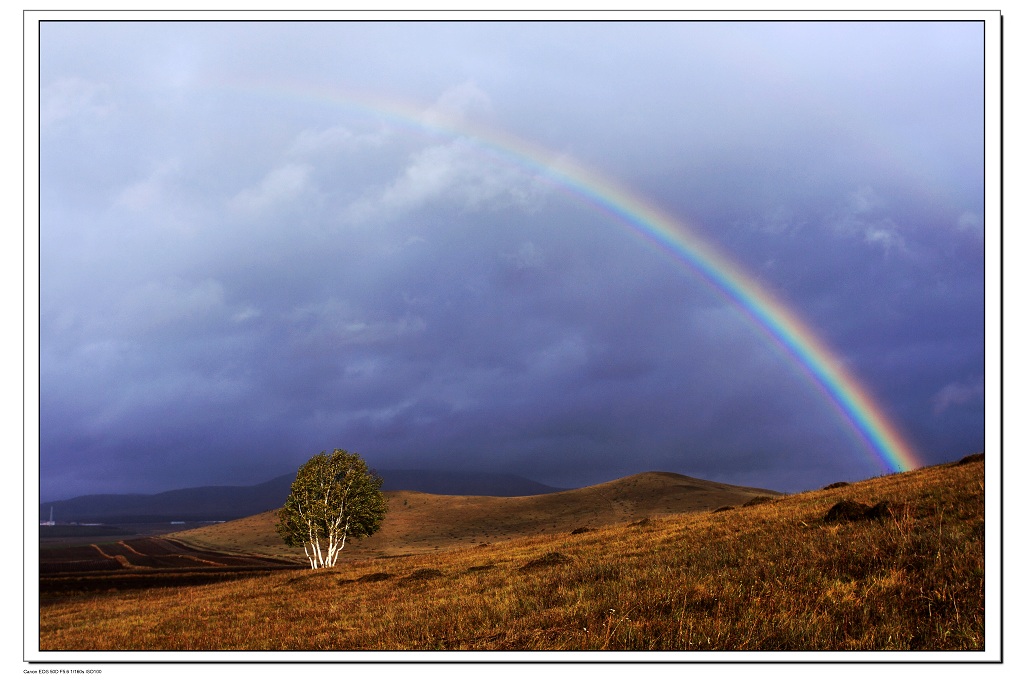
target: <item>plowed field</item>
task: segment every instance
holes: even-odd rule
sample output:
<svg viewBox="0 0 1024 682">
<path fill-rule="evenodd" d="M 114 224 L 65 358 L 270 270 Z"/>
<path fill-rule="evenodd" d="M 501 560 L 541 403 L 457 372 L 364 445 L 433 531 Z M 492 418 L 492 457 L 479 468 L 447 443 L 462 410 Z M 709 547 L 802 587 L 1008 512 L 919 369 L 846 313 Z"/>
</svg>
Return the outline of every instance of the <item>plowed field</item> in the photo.
<svg viewBox="0 0 1024 682">
<path fill-rule="evenodd" d="M 70 547 L 40 549 L 40 595 L 42 600 L 50 600 L 62 594 L 200 584 L 229 580 L 275 570 L 303 568 L 301 564 L 279 558 L 222 552 L 194 548 L 178 540 L 156 537 L 148 537 Z"/>
</svg>

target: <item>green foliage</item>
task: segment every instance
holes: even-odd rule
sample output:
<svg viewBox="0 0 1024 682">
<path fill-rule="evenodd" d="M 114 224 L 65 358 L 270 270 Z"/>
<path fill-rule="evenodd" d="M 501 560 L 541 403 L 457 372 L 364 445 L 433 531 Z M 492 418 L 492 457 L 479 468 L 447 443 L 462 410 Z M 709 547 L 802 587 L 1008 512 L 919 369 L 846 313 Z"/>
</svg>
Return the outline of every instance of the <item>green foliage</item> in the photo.
<svg viewBox="0 0 1024 682">
<path fill-rule="evenodd" d="M 276 529 L 288 546 L 304 548 L 313 569 L 333 565 L 347 540 L 371 535 L 380 529 L 387 510 L 387 502 L 381 491 L 382 479 L 370 470 L 360 455 L 336 448 L 332 454 L 322 452 L 314 456 L 299 469 L 284 507 L 279 511 Z"/>
</svg>

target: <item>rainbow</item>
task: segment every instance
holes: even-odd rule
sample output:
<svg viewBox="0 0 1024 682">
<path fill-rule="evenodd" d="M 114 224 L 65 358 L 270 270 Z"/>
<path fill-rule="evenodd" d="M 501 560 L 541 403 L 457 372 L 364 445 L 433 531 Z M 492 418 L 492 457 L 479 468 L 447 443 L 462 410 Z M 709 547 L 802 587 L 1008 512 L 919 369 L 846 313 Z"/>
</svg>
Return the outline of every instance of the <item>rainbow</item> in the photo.
<svg viewBox="0 0 1024 682">
<path fill-rule="evenodd" d="M 623 189 L 582 169 L 576 168 L 568 172 L 558 169 L 560 178 L 586 199 L 614 215 L 638 235 L 662 248 L 696 272 L 711 286 L 738 306 L 763 334 L 782 349 L 814 383 L 830 402 L 836 406 L 874 453 L 892 471 L 906 471 L 920 467 L 921 463 L 913 448 L 886 416 L 867 390 L 795 312 L 711 244 L 702 239 L 691 229 Z"/>
<path fill-rule="evenodd" d="M 231 84 L 217 84 L 217 90 L 231 90 L 250 96 L 307 100 L 358 111 L 422 133 L 466 140 L 483 151 L 540 174 L 556 186 L 608 214 L 639 237 L 659 247 L 694 271 L 712 288 L 737 306 L 766 338 L 778 346 L 829 401 L 875 457 L 891 471 L 907 471 L 923 465 L 909 442 L 903 437 L 865 387 L 852 374 L 811 328 L 789 307 L 713 245 L 700 237 L 696 231 L 649 203 L 640 196 L 561 155 L 524 140 L 476 125 L 457 117 L 389 97 L 306 84 Z"/>
</svg>

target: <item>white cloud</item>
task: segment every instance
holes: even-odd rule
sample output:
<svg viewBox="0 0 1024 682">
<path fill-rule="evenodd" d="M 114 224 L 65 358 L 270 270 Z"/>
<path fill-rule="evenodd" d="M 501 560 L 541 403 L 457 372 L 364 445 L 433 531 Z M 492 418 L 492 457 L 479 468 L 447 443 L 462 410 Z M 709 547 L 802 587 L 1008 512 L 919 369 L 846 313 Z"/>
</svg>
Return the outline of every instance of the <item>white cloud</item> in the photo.
<svg viewBox="0 0 1024 682">
<path fill-rule="evenodd" d="M 457 139 L 449 143 L 428 147 L 414 154 L 399 176 L 384 188 L 350 205 L 348 211 L 349 219 L 360 222 L 379 217 L 405 213 L 432 203 L 452 202 L 460 209 L 468 211 L 514 207 L 524 210 L 534 210 L 546 190 L 542 181 L 514 165 L 488 156 L 486 151 L 465 139 Z"/>
<path fill-rule="evenodd" d="M 859 238 L 871 245 L 879 247 L 888 255 L 893 252 L 905 252 L 907 248 L 898 226 L 892 219 L 887 217 L 874 220 L 865 220 L 851 215 L 847 215 L 835 220 L 832 224 L 834 230 L 842 236 Z"/>
<path fill-rule="evenodd" d="M 110 99 L 110 87 L 105 84 L 78 78 L 64 78 L 42 88 L 40 94 L 40 123 L 43 128 L 66 119 L 80 118 L 104 118 L 114 111 L 114 106 Z"/>
<path fill-rule="evenodd" d="M 953 407 L 970 404 L 982 400 L 984 396 L 984 381 L 978 377 L 966 382 L 954 382 L 945 386 L 932 397 L 933 410 L 936 415 L 940 414 Z"/>
<path fill-rule="evenodd" d="M 532 241 L 528 241 L 521 244 L 514 252 L 502 254 L 502 258 L 516 270 L 525 270 L 537 268 L 543 265 L 544 261 L 544 256 L 538 247 Z"/>
<path fill-rule="evenodd" d="M 530 370 L 540 376 L 544 376 L 571 371 L 585 365 L 589 356 L 588 345 L 584 339 L 576 335 L 573 335 L 562 339 L 536 352 L 531 354 L 529 364 Z"/>
<path fill-rule="evenodd" d="M 262 314 L 261 310 L 251 305 L 245 305 L 230 317 L 234 323 L 241 323 L 260 317 Z"/>
<path fill-rule="evenodd" d="M 984 221 L 982 217 L 972 212 L 968 211 L 961 214 L 958 219 L 957 227 L 961 232 L 966 233 L 979 238 L 983 237 L 984 231 Z"/>
<path fill-rule="evenodd" d="M 848 197 L 848 204 L 853 214 L 859 215 L 872 212 L 883 206 L 883 202 L 879 196 L 871 186 L 863 186 L 852 192 Z"/>
<path fill-rule="evenodd" d="M 130 185 L 121 191 L 115 200 L 115 206 L 137 212 L 148 210 L 156 207 L 163 202 L 165 193 L 164 189 L 168 178 L 178 171 L 179 165 L 176 161 L 169 161 L 160 165 L 148 176 Z"/>
<path fill-rule="evenodd" d="M 222 315 L 225 303 L 225 289 L 219 281 L 211 279 L 194 282 L 175 277 L 168 279 L 148 282 L 126 293 L 117 305 L 118 313 L 114 317 L 122 334 L 134 331 L 159 331 L 182 325 L 189 325 L 201 320 Z"/>
<path fill-rule="evenodd" d="M 781 235 L 790 233 L 799 229 L 803 223 L 796 221 L 796 217 L 792 210 L 785 206 L 776 206 L 748 223 L 748 227 L 754 231 L 766 233 L 772 235 Z"/>
<path fill-rule="evenodd" d="M 308 180 L 311 170 L 310 166 L 302 164 L 287 164 L 273 170 L 265 176 L 258 186 L 242 190 L 230 200 L 230 204 L 233 209 L 248 213 L 259 213 L 275 206 L 289 201 L 301 195 L 308 188 Z"/>
<path fill-rule="evenodd" d="M 120 192 L 115 201 L 115 206 L 134 211 L 140 211 L 151 208 L 159 203 L 162 195 L 160 179 L 153 176 L 152 176 L 131 185 Z"/>
<path fill-rule="evenodd" d="M 839 216 L 832 221 L 832 227 L 838 235 L 862 239 L 865 243 L 881 248 L 887 256 L 895 252 L 907 252 L 907 246 L 898 224 L 889 216 L 881 214 L 886 204 L 872 187 L 861 187 L 847 195 L 846 205 Z"/>
<path fill-rule="evenodd" d="M 380 197 L 380 203 L 384 206 L 399 209 L 413 208 L 445 193 L 454 186 L 459 176 L 463 174 L 466 162 L 461 151 L 453 144 L 428 148 L 416 155 L 405 169 L 404 174 L 389 186 Z"/>
<path fill-rule="evenodd" d="M 899 232 L 896 223 L 889 218 L 884 218 L 877 221 L 863 224 L 861 228 L 864 238 L 867 243 L 880 246 L 887 254 L 895 250 L 906 251 L 906 244 Z"/>
<path fill-rule="evenodd" d="M 397 319 L 377 320 L 368 320 L 349 304 L 332 298 L 320 303 L 308 304 L 295 309 L 288 317 L 295 331 L 298 345 L 308 349 L 320 349 L 333 348 L 339 345 L 363 345 L 385 342 L 420 333 L 426 328 L 425 320 L 416 316 L 405 316 Z"/>
<path fill-rule="evenodd" d="M 355 148 L 378 148 L 384 145 L 391 137 L 386 130 L 382 130 L 369 133 L 356 133 L 344 126 L 335 126 L 321 130 L 305 130 L 298 135 L 288 151 L 288 155 L 305 157 L 334 154 Z"/>
<path fill-rule="evenodd" d="M 491 110 L 491 101 L 489 96 L 473 82 L 466 82 L 446 90 L 431 107 L 425 111 L 423 117 L 426 123 L 439 125 L 452 124 L 465 121 L 470 114 L 487 112 Z"/>
</svg>

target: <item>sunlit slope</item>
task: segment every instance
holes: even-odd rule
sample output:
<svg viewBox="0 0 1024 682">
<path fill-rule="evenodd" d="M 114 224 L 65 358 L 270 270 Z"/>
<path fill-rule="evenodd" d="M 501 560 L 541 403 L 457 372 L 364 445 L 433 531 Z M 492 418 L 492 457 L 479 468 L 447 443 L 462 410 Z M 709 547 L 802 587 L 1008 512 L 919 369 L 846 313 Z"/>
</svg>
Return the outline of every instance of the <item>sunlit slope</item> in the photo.
<svg viewBox="0 0 1024 682">
<path fill-rule="evenodd" d="M 469 545 L 399 557 L 351 559 L 332 569 L 266 571 L 211 584 L 159 586 L 147 589 L 105 588 L 110 576 L 81 576 L 77 591 L 51 592 L 40 608 L 39 644 L 42 651 L 156 651 L 293 650 L 298 652 L 480 650 L 515 652 L 535 650 L 724 651 L 863 651 L 874 657 L 882 650 L 984 651 L 986 642 L 986 600 L 984 459 L 979 455 L 948 464 L 802 493 L 728 511 L 669 514 L 645 523 L 629 521 L 584 532 L 536 533 L 498 543 Z M 608 484 L 601 494 L 627 493 L 631 488 Z"/>
<path fill-rule="evenodd" d="M 572 491 L 521 497 L 446 496 L 407 491 L 386 492 L 390 510 L 380 531 L 372 537 L 352 542 L 343 552 L 350 559 L 435 551 L 458 546 L 493 542 L 542 533 L 570 532 L 686 512 L 713 510 L 722 506 L 738 506 L 757 496 L 779 494 L 769 490 L 736 486 L 697 479 L 673 473 L 648 472 Z M 294 557 L 302 557 L 302 551 L 285 547 L 274 529 L 275 513 L 267 512 L 255 516 L 174 534 L 178 538 L 198 546 L 230 551 Z"/>
</svg>

